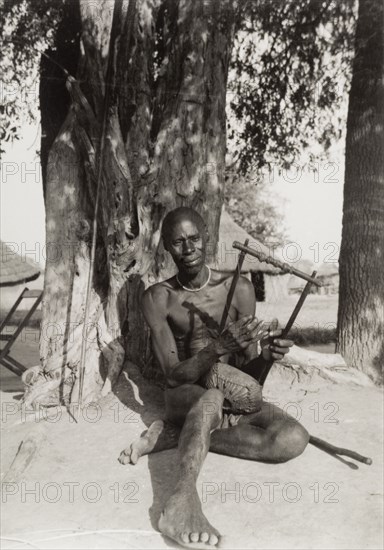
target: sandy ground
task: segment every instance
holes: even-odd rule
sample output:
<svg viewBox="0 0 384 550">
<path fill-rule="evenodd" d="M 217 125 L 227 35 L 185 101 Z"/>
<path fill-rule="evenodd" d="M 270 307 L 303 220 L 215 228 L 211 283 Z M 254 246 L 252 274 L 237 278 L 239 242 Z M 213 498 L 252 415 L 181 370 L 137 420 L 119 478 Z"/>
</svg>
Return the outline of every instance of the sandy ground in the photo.
<svg viewBox="0 0 384 550">
<path fill-rule="evenodd" d="M 162 392 L 143 380 L 133 365 L 128 364 L 114 393 L 97 405 L 84 409 L 77 424 L 65 409 L 51 410 L 49 418 L 22 413 L 19 407 L 22 385 L 18 377 L 0 366 L 2 413 L 1 435 L 2 451 L 1 474 L 6 473 L 22 440 L 33 431 L 43 429 L 46 437 L 35 459 L 16 485 L 3 486 L 2 503 L 2 547 L 7 548 L 166 548 L 177 546 L 159 534 L 156 528 L 160 512 L 172 489 L 177 473 L 177 451 L 173 450 L 143 458 L 136 467 L 120 465 L 117 460 L 120 451 L 146 428 L 149 423 L 163 414 Z M 382 548 L 383 511 L 382 394 L 378 389 L 325 384 L 322 380 L 316 387 L 303 384 L 287 388 L 282 380 L 272 376 L 265 388 L 267 397 L 301 420 L 312 434 L 372 457 L 374 462 L 370 467 L 362 464 L 355 470 L 311 446 L 296 460 L 280 465 L 253 463 L 209 453 L 198 481 L 198 489 L 206 516 L 225 537 L 223 546 L 227 548 L 314 548 Z M 296 323 L 300 326 L 322 327 L 335 322 L 337 300 L 333 297 L 310 296 Z M 27 328 L 13 347 L 13 356 L 28 366 L 38 364 L 38 329 Z M 285 305 L 258 304 L 258 314 L 267 320 L 277 315 L 282 323 L 287 320 L 297 299 L 292 297 Z M 332 351 L 329 346 L 318 345 L 318 351 Z"/>
<path fill-rule="evenodd" d="M 19 379 L 1 367 L 2 392 L 1 477 L 7 472 L 22 439 L 35 430 L 44 429 L 46 438 L 34 460 L 17 484 L 2 486 L 2 548 L 176 548 L 175 544 L 158 533 L 156 527 L 161 510 L 171 491 L 177 474 L 177 449 L 142 458 L 137 466 L 123 466 L 117 461 L 120 451 L 152 421 L 162 416 L 163 400 L 161 391 L 143 380 L 133 365 L 128 363 L 115 391 L 98 405 L 84 409 L 77 424 L 64 409 L 52 409 L 47 420 L 41 412 L 39 423 L 33 414 L 23 414 L 18 407 L 21 387 Z M 274 381 L 274 385 L 266 385 L 267 397 L 301 420 L 311 433 L 341 446 L 348 447 L 373 458 L 373 466 L 359 465 L 359 469 L 353 470 L 341 462 L 311 446 L 298 458 L 288 463 L 277 465 L 250 462 L 209 453 L 197 484 L 206 516 L 225 537 L 223 548 L 304 549 L 382 549 L 383 513 L 382 393 L 375 387 L 320 385 L 316 388 L 293 387 L 289 389 Z M 15 356 L 30 365 L 39 363 L 36 343 L 23 341 L 15 349 Z"/>
<path fill-rule="evenodd" d="M 308 295 L 304 304 L 296 320 L 294 325 L 297 329 L 310 327 L 317 328 L 331 328 L 336 326 L 337 319 L 338 295 Z M 264 302 L 258 302 L 256 306 L 256 314 L 260 319 L 270 320 L 275 317 L 279 319 L 279 322 L 283 325 L 287 322 L 300 296 L 301 295 L 289 295 L 284 301 Z"/>
</svg>

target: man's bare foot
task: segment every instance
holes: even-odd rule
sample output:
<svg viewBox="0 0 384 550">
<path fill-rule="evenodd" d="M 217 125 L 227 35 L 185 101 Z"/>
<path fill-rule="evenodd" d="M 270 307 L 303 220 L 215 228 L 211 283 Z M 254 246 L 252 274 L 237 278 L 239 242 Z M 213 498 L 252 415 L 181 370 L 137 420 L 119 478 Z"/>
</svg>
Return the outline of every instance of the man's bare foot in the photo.
<svg viewBox="0 0 384 550">
<path fill-rule="evenodd" d="M 160 518 L 158 526 L 161 533 L 176 541 L 176 542 L 185 547 L 201 549 L 216 549 L 220 541 L 220 534 L 208 521 L 202 512 L 200 501 L 195 487 L 184 484 L 170 497 Z"/>
<path fill-rule="evenodd" d="M 139 458 L 143 455 L 148 454 L 152 451 L 160 435 L 164 428 L 164 423 L 161 419 L 157 421 L 153 422 L 143 436 L 136 440 L 128 447 L 122 451 L 118 459 L 121 464 L 125 465 L 130 463 L 134 465 L 138 462 Z"/>
<path fill-rule="evenodd" d="M 131 445 L 122 451 L 118 459 L 120 463 L 124 465 L 131 464 L 135 465 L 143 454 L 145 454 L 147 443 L 144 435 L 138 439 L 134 441 Z"/>
</svg>

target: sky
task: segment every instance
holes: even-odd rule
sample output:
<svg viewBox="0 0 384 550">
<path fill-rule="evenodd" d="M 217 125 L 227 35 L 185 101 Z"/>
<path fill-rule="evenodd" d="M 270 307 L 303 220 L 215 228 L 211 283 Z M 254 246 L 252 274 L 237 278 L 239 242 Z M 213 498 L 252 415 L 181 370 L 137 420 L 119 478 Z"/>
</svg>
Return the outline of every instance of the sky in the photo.
<svg viewBox="0 0 384 550">
<path fill-rule="evenodd" d="M 0 207 L 0 222 L 1 240 L 12 244 L 12 250 L 43 265 L 45 264 L 45 214 L 39 156 L 36 154 L 39 148 L 40 138 L 39 124 L 34 125 L 25 125 L 21 134 L 21 139 L 10 146 L 4 147 L 7 151 L 2 155 L 1 166 Z"/>
<path fill-rule="evenodd" d="M 317 170 L 310 172 L 300 164 L 289 170 L 279 174 L 277 169 L 269 173 L 268 178 L 271 200 L 278 203 L 289 240 L 282 250 L 285 261 L 295 262 L 302 258 L 310 259 L 315 265 L 325 261 L 337 261 L 341 237 L 341 229 L 344 161 L 340 145 L 331 154 L 330 161 L 320 163 L 316 166 Z M 24 127 L 21 139 L 7 148 L 2 160 L 0 205 L 1 221 L 1 240 L 13 243 L 13 249 L 43 265 L 45 261 L 45 216 L 39 158 L 37 152 L 40 141 L 39 124 Z"/>
<path fill-rule="evenodd" d="M 284 259 L 289 262 L 297 261 L 301 258 L 309 259 L 315 264 L 320 264 L 324 262 L 337 262 L 338 258 L 341 239 L 344 169 L 344 155 L 339 151 L 335 151 L 330 157 L 329 161 L 318 163 L 315 171 L 309 171 L 298 164 L 295 168 L 276 177 L 273 186 L 273 190 L 279 198 L 279 202 L 287 230 L 287 235 L 294 245 L 287 243 L 283 250 Z"/>
</svg>

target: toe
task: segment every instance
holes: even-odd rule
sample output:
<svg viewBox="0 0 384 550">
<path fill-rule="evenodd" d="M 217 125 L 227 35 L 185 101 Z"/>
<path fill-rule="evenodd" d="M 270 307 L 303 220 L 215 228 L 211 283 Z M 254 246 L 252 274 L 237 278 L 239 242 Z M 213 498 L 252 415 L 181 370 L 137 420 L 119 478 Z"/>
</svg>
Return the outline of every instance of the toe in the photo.
<svg viewBox="0 0 384 550">
<path fill-rule="evenodd" d="M 217 545 L 219 540 L 217 536 L 215 534 L 211 534 L 209 537 L 209 539 L 208 543 L 212 546 L 213 546 Z"/>
<path fill-rule="evenodd" d="M 200 534 L 196 532 L 192 532 L 190 535 L 190 540 L 193 542 L 198 542 L 200 537 L 199 535 Z"/>
<path fill-rule="evenodd" d="M 128 454 L 126 450 L 125 450 L 123 451 L 122 451 L 118 459 L 120 463 L 124 465 L 128 463 L 129 463 L 130 459 L 130 455 Z"/>
<path fill-rule="evenodd" d="M 206 532 L 202 532 L 200 535 L 200 541 L 203 542 L 207 542 L 209 539 L 209 534 Z"/>
</svg>

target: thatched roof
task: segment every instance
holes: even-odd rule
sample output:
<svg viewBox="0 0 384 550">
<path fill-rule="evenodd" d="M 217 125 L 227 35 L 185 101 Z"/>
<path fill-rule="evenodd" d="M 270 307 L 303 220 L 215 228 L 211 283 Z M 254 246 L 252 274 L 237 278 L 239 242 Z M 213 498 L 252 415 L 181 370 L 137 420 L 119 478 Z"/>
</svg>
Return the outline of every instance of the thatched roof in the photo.
<svg viewBox="0 0 384 550">
<path fill-rule="evenodd" d="M 39 265 L 28 258 L 23 258 L 3 242 L 0 241 L 1 246 L 0 269 L 0 286 L 8 286 L 15 285 L 20 283 L 34 280 L 38 278 L 41 272 Z"/>
<path fill-rule="evenodd" d="M 222 210 L 219 233 L 217 261 L 208 263 L 212 268 L 224 271 L 233 272 L 236 268 L 240 251 L 232 247 L 233 241 L 237 240 L 242 243 L 249 238 L 249 247 L 262 252 L 270 256 L 271 251 L 268 247 L 258 241 L 237 224 L 225 210 Z M 259 271 L 270 274 L 279 274 L 280 270 L 269 264 L 260 261 L 250 255 L 246 255 L 241 272 L 247 273 Z"/>
</svg>

